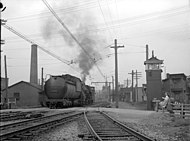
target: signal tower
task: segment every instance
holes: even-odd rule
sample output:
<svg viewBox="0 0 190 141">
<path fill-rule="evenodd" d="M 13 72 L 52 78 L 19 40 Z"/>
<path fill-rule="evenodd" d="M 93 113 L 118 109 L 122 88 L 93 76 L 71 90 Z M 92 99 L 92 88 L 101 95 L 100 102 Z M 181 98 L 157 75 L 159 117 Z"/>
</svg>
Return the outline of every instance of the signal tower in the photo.
<svg viewBox="0 0 190 141">
<path fill-rule="evenodd" d="M 146 67 L 145 69 L 146 73 L 147 89 L 147 110 L 153 110 L 153 105 L 152 101 L 154 98 L 162 100 L 161 99 L 162 95 L 162 91 L 161 91 L 162 89 L 161 74 L 162 73 L 161 64 L 163 64 L 163 60 L 156 59 L 158 58 L 154 56 L 154 52 L 152 50 L 152 57 L 144 62 L 144 64 Z"/>
</svg>

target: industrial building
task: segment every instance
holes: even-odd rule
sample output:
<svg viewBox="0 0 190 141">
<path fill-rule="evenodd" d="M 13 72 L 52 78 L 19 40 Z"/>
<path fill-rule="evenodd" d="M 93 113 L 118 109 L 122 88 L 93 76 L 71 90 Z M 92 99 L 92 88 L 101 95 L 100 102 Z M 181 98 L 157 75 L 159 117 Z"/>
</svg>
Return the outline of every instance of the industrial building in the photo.
<svg viewBox="0 0 190 141">
<path fill-rule="evenodd" d="M 167 74 L 167 78 L 162 81 L 163 83 L 163 90 L 164 92 L 168 92 L 171 97 L 174 98 L 175 101 L 181 103 L 188 103 L 189 105 L 190 101 L 190 84 L 189 86 L 190 82 L 188 78 L 187 80 L 187 76 L 183 73 L 180 73 L 176 74 Z"/>
<path fill-rule="evenodd" d="M 6 93 L 5 85 L 6 87 L 5 82 L 6 82 L 4 78 L 1 78 L 1 101 L 3 105 L 6 105 L 7 102 L 9 108 L 28 107 L 35 107 L 39 106 L 39 92 L 41 91 L 41 87 L 42 86 L 38 85 L 38 67 L 37 50 L 37 46 L 36 44 L 32 44 L 31 47 L 31 55 L 30 74 L 30 84 L 29 82 L 21 81 L 12 85 L 8 87 L 8 91 Z M 7 101 L 6 99 L 7 97 Z"/>
<path fill-rule="evenodd" d="M 21 81 L 19 82 L 14 84 L 8 87 L 8 96 L 9 108 L 17 108 L 34 107 L 38 107 L 39 105 L 39 92 L 41 91 L 41 87 L 38 85 L 31 83 L 23 81 Z M 5 88 L 3 91 L 3 97 L 6 97 Z"/>
<path fill-rule="evenodd" d="M 145 96 L 144 88 L 142 87 L 135 87 L 133 93 L 135 96 L 135 101 L 132 100 L 132 89 L 131 87 L 128 87 L 124 88 L 120 88 L 119 95 L 119 100 L 125 102 L 141 102 L 145 101 L 144 95 Z"/>
</svg>

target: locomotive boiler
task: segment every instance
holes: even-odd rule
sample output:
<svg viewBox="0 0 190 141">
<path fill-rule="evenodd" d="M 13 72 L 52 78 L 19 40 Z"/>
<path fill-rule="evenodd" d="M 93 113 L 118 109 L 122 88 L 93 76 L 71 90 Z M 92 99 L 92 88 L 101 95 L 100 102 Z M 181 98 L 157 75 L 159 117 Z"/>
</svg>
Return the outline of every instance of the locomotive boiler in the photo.
<svg viewBox="0 0 190 141">
<path fill-rule="evenodd" d="M 89 86 L 87 85 L 78 78 L 77 77 L 67 74 L 65 75 L 52 76 L 45 82 L 44 89 L 45 90 L 40 93 L 40 102 L 42 106 L 46 106 L 52 108 L 59 108 L 57 107 L 63 108 L 61 107 L 75 106 L 77 105 L 82 106 L 88 104 L 92 104 L 94 100 L 94 93 L 95 95 L 94 87 Z"/>
</svg>

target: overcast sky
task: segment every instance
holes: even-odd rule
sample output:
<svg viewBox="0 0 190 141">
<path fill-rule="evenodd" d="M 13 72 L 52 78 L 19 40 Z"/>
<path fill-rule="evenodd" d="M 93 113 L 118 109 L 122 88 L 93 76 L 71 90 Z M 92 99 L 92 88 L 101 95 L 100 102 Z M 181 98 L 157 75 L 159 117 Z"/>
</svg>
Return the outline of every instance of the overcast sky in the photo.
<svg viewBox="0 0 190 141">
<path fill-rule="evenodd" d="M 123 45 L 126 47 L 118 49 L 119 71 L 119 82 L 123 83 L 127 78 L 131 79 L 129 73 L 133 70 L 137 70 L 142 73 L 142 77 L 138 80 L 140 85 L 145 83 L 145 68 L 144 64 L 145 58 L 145 47 L 148 43 L 151 58 L 151 51 L 153 50 L 158 59 L 164 60 L 162 77 L 165 78 L 165 73 L 185 73 L 185 75 L 190 75 L 190 0 L 72 0 L 46 0 L 48 2 L 71 32 L 84 47 L 88 50 L 91 57 L 96 60 L 96 64 L 89 71 L 86 82 L 89 84 L 93 81 L 105 81 L 102 75 L 107 76 L 109 82 L 114 74 L 114 50 L 109 47 L 114 45 L 114 39 L 117 39 L 119 45 Z M 8 20 L 7 24 L 27 37 L 68 62 L 74 62 L 68 65 L 52 57 L 39 49 L 38 52 L 38 76 L 41 77 L 41 67 L 44 67 L 44 73 L 58 75 L 68 73 L 80 77 L 83 70 L 79 67 L 81 47 L 76 44 L 61 25 L 47 8 L 42 0 L 0 0 L 7 8 L 2 14 L 2 18 Z M 30 48 L 31 44 L 2 27 L 2 36 L 6 43 L 2 47 L 3 52 L 2 57 L 6 54 L 8 69 L 9 85 L 13 84 L 22 80 L 29 82 L 30 64 Z M 2 58 L 2 76 L 4 76 L 4 61 Z M 82 60 L 84 64 L 86 62 Z"/>
</svg>

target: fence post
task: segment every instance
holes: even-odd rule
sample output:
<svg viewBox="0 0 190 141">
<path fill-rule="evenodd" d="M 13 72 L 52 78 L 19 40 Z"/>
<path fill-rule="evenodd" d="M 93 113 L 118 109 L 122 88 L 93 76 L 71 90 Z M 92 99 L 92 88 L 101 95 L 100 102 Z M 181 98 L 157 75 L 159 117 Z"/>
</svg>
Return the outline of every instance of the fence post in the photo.
<svg viewBox="0 0 190 141">
<path fill-rule="evenodd" d="M 181 107 L 181 117 L 184 118 L 184 107 L 182 106 L 184 106 L 182 102 Z"/>
</svg>

